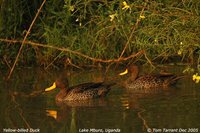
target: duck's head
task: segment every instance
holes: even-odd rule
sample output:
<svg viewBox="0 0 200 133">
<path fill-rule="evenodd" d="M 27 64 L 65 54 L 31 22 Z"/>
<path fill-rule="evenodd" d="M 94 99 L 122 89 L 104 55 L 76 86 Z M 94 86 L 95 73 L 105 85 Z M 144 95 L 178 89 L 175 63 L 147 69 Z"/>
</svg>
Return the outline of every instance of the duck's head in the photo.
<svg viewBox="0 0 200 133">
<path fill-rule="evenodd" d="M 131 65 L 125 69 L 125 71 L 119 74 L 121 76 L 125 75 L 129 73 L 131 74 L 132 80 L 134 78 L 135 79 L 138 75 L 139 71 L 138 66 L 135 65 Z"/>
<path fill-rule="evenodd" d="M 54 88 L 67 89 L 68 87 L 68 82 L 67 78 L 60 78 L 58 79 L 52 84 L 53 85 L 45 89 L 45 92 L 50 91 L 56 89 Z"/>
</svg>

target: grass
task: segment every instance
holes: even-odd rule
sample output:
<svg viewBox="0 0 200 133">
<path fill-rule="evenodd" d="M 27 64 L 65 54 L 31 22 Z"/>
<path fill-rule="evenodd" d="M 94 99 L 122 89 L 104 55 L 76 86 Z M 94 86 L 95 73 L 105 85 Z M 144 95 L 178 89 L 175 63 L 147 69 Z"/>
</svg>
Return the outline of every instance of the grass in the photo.
<svg viewBox="0 0 200 133">
<path fill-rule="evenodd" d="M 161 63 L 165 61 L 171 62 L 169 61 L 187 62 L 197 64 L 197 69 L 200 61 L 200 26 L 199 28 L 200 22 L 200 0 L 192 0 L 176 1 L 170 0 L 148 1 L 145 2 L 141 0 L 129 1 L 118 0 L 114 1 L 95 1 L 91 0 L 87 1 L 81 0 L 75 1 L 69 0 L 59 1 L 51 0 L 46 2 L 39 17 L 35 23 L 28 38 L 28 40 L 62 48 L 66 48 L 71 50 L 76 51 L 91 57 L 105 60 L 112 59 L 116 59 L 121 56 L 126 57 L 141 50 L 145 50 L 147 57 L 153 62 Z M 11 0 L 11 2 L 3 1 L 1 3 L 0 30 L 0 38 L 7 38 L 11 39 L 22 40 L 41 3 L 42 2 L 37 2 L 33 3 L 23 0 L 19 2 L 16 0 Z M 63 65 L 67 64 L 65 59 L 69 59 L 73 64 L 80 65 L 98 65 L 95 62 L 68 52 L 64 52 L 53 49 L 30 46 L 25 46 L 19 60 L 19 64 L 27 65 L 34 64 L 46 66 L 53 62 L 55 66 L 59 64 Z M 19 46 L 13 46 L 0 41 L 0 56 L 5 57 L 4 61 L 0 62 L 1 64 L 6 65 L 5 60 L 11 65 L 19 49 Z M 146 61 L 145 57 L 140 57 L 140 61 L 144 63 Z M 170 59 L 174 57 L 174 61 Z M 133 60 L 127 60 L 130 62 Z"/>
</svg>

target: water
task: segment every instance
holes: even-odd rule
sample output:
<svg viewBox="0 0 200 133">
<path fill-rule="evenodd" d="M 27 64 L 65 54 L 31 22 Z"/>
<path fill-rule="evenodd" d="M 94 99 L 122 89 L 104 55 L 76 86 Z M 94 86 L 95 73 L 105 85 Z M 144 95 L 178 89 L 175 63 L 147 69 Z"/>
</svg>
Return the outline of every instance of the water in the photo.
<svg viewBox="0 0 200 133">
<path fill-rule="evenodd" d="M 125 133 L 141 133 L 149 131 L 158 132 L 171 131 L 176 132 L 185 131 L 200 132 L 200 84 L 195 84 L 190 78 L 186 78 L 179 81 L 176 87 L 172 87 L 160 92 L 143 94 L 139 93 L 135 94 L 133 91 L 129 91 L 119 85 L 114 86 L 106 98 L 100 99 L 96 99 L 92 101 L 70 102 L 64 105 L 57 105 L 54 100 L 54 97 L 58 90 L 49 93 L 31 97 L 30 94 L 33 92 L 44 89 L 50 86 L 59 75 L 65 73 L 68 77 L 71 86 L 85 82 L 94 81 L 102 81 L 105 76 L 104 71 L 100 70 L 58 71 L 51 71 L 49 72 L 38 69 L 17 69 L 9 82 L 4 81 L 2 75 L 0 78 L 0 119 L 0 132 L 25 132 L 58 133 L 98 132 L 109 132 L 109 131 Z M 176 67 L 168 67 L 170 71 L 180 74 L 183 68 L 178 66 Z M 109 78 L 116 77 L 119 70 L 115 71 L 109 71 L 108 76 Z"/>
</svg>

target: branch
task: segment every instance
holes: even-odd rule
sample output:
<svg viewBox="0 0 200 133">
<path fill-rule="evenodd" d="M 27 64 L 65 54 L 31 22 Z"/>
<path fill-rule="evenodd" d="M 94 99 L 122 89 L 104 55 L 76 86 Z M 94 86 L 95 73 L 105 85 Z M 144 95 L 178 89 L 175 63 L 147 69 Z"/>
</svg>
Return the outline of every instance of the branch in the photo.
<svg viewBox="0 0 200 133">
<path fill-rule="evenodd" d="M 58 47 L 50 45 L 45 44 L 37 43 L 30 41 L 24 41 L 24 44 L 29 45 L 42 47 L 47 48 L 49 48 L 65 52 L 68 52 L 78 56 L 80 56 L 95 62 L 110 63 L 114 63 L 128 60 L 132 58 L 134 58 L 140 55 L 142 55 L 146 52 L 143 50 L 142 50 L 127 57 L 125 57 L 114 59 L 110 59 L 106 60 L 98 58 L 94 58 L 89 56 L 77 51 L 75 51 L 65 48 Z M 21 41 L 15 40 L 4 39 L 0 39 L 0 41 L 5 42 L 7 42 L 11 44 L 21 43 Z"/>
<path fill-rule="evenodd" d="M 15 67 L 17 62 L 22 50 L 25 43 L 26 39 L 28 36 L 29 35 L 34 23 L 35 23 L 36 19 L 38 16 L 42 8 L 46 1 L 47 0 L 44 0 L 39 9 L 38 10 L 38 11 L 33 20 L 30 26 L 29 27 L 29 28 L 23 40 L 17 55 L 13 65 L 11 69 L 7 78 L 8 79 L 9 79 Z"/>
</svg>

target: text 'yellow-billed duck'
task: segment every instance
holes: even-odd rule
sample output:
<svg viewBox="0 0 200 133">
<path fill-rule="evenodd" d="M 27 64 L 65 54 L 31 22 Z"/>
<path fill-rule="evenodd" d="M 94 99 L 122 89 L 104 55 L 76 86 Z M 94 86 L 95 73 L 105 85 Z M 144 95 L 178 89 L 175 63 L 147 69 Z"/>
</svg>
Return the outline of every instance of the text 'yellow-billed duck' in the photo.
<svg viewBox="0 0 200 133">
<path fill-rule="evenodd" d="M 147 75 L 139 76 L 138 78 L 139 71 L 138 66 L 134 65 L 132 65 L 122 73 L 120 73 L 120 75 L 124 75 L 128 73 L 129 71 L 131 76 L 125 81 L 124 85 L 126 88 L 135 90 L 140 89 L 148 89 L 153 88 L 166 87 L 175 83 L 176 83 L 176 81 L 183 77 L 177 77 L 176 75 L 172 74 L 159 74 L 151 75 Z"/>
<path fill-rule="evenodd" d="M 95 83 L 93 82 L 85 83 L 70 87 L 68 87 L 68 82 L 67 78 L 59 78 L 59 79 L 55 81 L 51 87 L 45 89 L 46 93 L 48 91 L 50 91 L 56 88 L 60 88 L 61 89 L 59 93 L 56 96 L 56 101 L 59 102 L 71 101 L 84 100 L 92 99 L 106 96 L 106 95 L 110 90 L 112 85 L 113 87 L 114 83 L 107 84 L 103 82 L 99 82 Z"/>
</svg>

